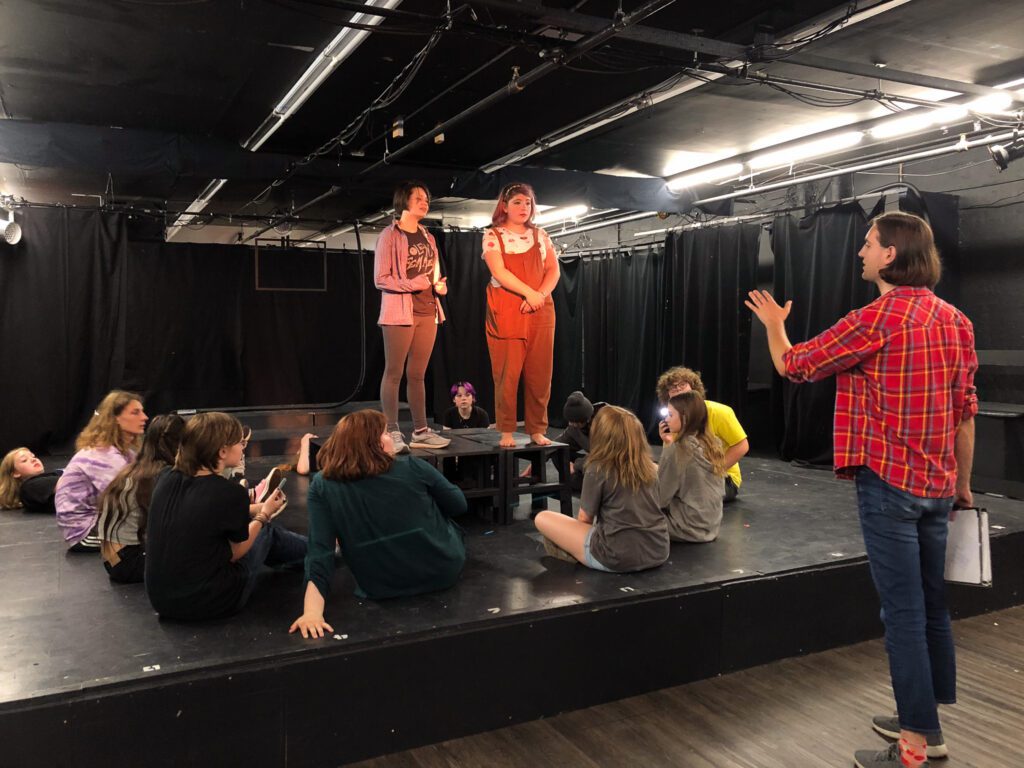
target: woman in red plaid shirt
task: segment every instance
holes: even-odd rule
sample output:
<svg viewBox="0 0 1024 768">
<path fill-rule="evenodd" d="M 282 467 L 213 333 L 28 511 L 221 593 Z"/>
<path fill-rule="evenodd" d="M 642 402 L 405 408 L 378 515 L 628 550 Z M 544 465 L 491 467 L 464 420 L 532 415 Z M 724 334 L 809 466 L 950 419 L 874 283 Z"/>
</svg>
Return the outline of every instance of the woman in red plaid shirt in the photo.
<svg viewBox="0 0 1024 768">
<path fill-rule="evenodd" d="M 932 293 L 942 271 L 931 228 L 923 219 L 906 213 L 885 213 L 874 219 L 858 256 L 863 260 L 863 278 L 877 285 L 882 296 L 866 306 L 851 312 L 817 337 L 792 346 L 783 327 L 793 302 L 781 306 L 765 291 L 752 291 L 746 304 L 766 326 L 772 359 L 779 374 L 799 383 L 837 375 L 834 439 L 835 470 L 839 476 L 856 480 L 860 518 L 871 571 L 880 598 L 898 717 L 874 717 L 873 728 L 896 741 L 884 752 L 857 751 L 854 762 L 861 768 L 927 767 L 927 757 L 947 756 L 936 705 L 954 703 L 956 682 L 954 646 L 943 584 L 947 528 L 953 507 L 973 505 L 970 484 L 977 399 L 973 379 L 977 366 L 972 325 L 965 315 Z"/>
</svg>

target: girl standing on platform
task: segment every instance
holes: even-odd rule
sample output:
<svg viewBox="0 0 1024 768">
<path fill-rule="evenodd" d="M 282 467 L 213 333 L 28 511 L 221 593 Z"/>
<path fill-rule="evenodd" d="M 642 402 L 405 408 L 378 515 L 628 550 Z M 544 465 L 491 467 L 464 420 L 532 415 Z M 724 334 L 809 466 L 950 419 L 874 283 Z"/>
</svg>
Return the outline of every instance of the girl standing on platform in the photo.
<svg viewBox="0 0 1024 768">
<path fill-rule="evenodd" d="M 449 588 L 461 573 L 466 556 L 461 531 L 450 518 L 466 511 L 466 500 L 461 491 L 428 463 L 416 457 L 397 457 L 384 414 L 364 409 L 343 417 L 318 454 L 319 471 L 310 484 L 307 501 L 309 520 L 309 552 L 306 559 L 306 586 L 303 613 L 290 627 L 289 632 L 301 631 L 302 636 L 322 637 L 324 630 L 335 631 L 324 619 L 325 601 L 331 589 L 337 541 L 356 581 L 356 595 L 376 599 L 424 593 Z"/>
<path fill-rule="evenodd" d="M 57 483 L 55 496 L 56 518 L 71 552 L 97 552 L 101 546 L 95 530 L 98 514 L 98 500 L 101 493 L 124 466 L 134 461 L 148 418 L 144 411 L 140 395 L 115 389 L 102 400 L 89 422 L 76 441 L 77 450 Z"/>
<path fill-rule="evenodd" d="M 502 190 L 492 217 L 492 226 L 483 231 L 483 255 L 492 277 L 487 289 L 486 335 L 494 379 L 496 427 L 501 432 L 500 447 L 513 447 L 517 418 L 517 396 L 520 377 L 524 378 L 525 427 L 533 442 L 539 445 L 551 444 L 544 434 L 548 426 L 547 411 L 551 388 L 555 313 L 551 295 L 560 277 L 556 251 L 547 233 L 533 224 L 536 205 L 534 190 L 527 184 L 510 184 Z"/>
<path fill-rule="evenodd" d="M 155 483 L 160 472 L 174 463 L 185 424 L 184 420 L 177 414 L 156 416 L 149 425 L 136 461 L 122 469 L 100 496 L 97 529 L 104 566 L 111 580 L 120 583 L 140 583 L 144 577 L 146 520 Z"/>
<path fill-rule="evenodd" d="M 5 509 L 23 508 L 27 512 L 56 514 L 54 502 L 56 485 L 62 473 L 61 470 L 46 473 L 42 463 L 27 447 L 21 447 L 8 452 L 0 463 L 0 508 Z"/>
<path fill-rule="evenodd" d="M 553 511 L 540 511 L 535 518 L 535 525 L 544 536 L 545 551 L 552 556 L 572 562 L 580 562 L 596 570 L 615 572 L 639 571 L 659 566 L 668 559 L 670 547 L 668 526 L 657 500 L 657 473 L 643 427 L 633 413 L 620 407 L 606 405 L 594 416 L 590 432 L 591 451 L 587 459 L 577 520 Z"/>
<path fill-rule="evenodd" d="M 660 435 L 665 443 L 658 469 L 659 504 L 667 513 L 671 540 L 700 543 L 717 539 L 723 515 L 724 474 L 722 442 L 709 430 L 707 407 L 702 396 L 693 390 L 670 397 L 667 405 L 668 415 L 660 426 Z"/>
<path fill-rule="evenodd" d="M 440 263 L 435 239 L 420 223 L 429 211 L 430 196 L 426 186 L 419 182 L 407 181 L 399 184 L 393 198 L 396 220 L 379 235 L 375 250 L 375 286 L 382 292 L 379 324 L 382 330 L 385 350 L 385 367 L 380 390 L 381 403 L 397 453 L 407 452 L 409 448 L 444 448 L 450 441 L 427 427 L 424 377 L 434 345 L 438 325 L 446 319 L 437 297 L 447 294 L 446 278 L 440 277 Z M 407 380 L 407 397 L 413 417 L 414 430 L 408 447 L 398 426 L 398 392 L 404 369 Z"/>
</svg>

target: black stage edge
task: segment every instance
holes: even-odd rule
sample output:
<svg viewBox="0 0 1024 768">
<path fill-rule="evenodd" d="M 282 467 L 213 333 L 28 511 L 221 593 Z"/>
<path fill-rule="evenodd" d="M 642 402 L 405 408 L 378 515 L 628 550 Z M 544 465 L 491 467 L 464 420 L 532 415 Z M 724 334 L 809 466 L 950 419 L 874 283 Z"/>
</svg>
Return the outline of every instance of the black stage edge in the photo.
<svg viewBox="0 0 1024 768">
<path fill-rule="evenodd" d="M 831 473 L 762 459 L 746 459 L 740 500 L 727 507 L 720 539 L 708 545 L 674 545 L 669 564 L 643 574 L 608 575 L 547 558 L 528 520 L 501 527 L 472 518 L 466 521 L 469 561 L 457 587 L 442 593 L 385 602 L 357 601 L 349 573 L 340 566 L 326 613 L 338 636 L 305 641 L 285 633 L 301 607 L 301 574 L 268 572 L 248 607 L 233 619 L 196 625 L 158 621 L 139 586 L 111 586 L 97 557 L 65 555 L 53 520 L 13 511 L 0 512 L 0 765 L 151 766 L 333 766 L 692 681 L 771 661 L 881 636 L 881 627 L 857 523 L 852 484 L 833 480 Z M 985 497 L 993 526 L 994 588 L 951 587 L 952 612 L 958 618 L 1022 603 L 1024 587 L 1024 502 Z M 304 530 L 303 511 L 290 506 L 283 516 L 288 527 Z M 299 481 L 289 492 L 299 502 Z"/>
</svg>

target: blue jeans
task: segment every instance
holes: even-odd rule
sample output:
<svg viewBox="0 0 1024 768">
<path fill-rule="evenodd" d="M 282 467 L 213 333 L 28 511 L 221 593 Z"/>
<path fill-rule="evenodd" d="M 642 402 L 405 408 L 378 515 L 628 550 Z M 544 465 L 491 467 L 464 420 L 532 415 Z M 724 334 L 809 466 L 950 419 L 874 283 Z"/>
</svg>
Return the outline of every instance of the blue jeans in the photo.
<svg viewBox="0 0 1024 768">
<path fill-rule="evenodd" d="M 281 526 L 271 523 L 262 528 L 246 555 L 239 560 L 246 568 L 247 582 L 237 607 L 239 609 L 244 606 L 255 588 L 258 574 L 264 565 L 271 567 L 303 565 L 307 549 L 307 537 L 290 531 Z"/>
<path fill-rule="evenodd" d="M 882 606 L 881 617 L 885 627 L 885 644 L 901 728 L 923 734 L 937 733 L 940 729 L 936 704 L 953 704 L 956 698 L 956 670 L 954 644 L 945 593 L 944 571 L 948 521 L 953 498 L 938 499 L 918 497 L 889 485 L 870 469 L 861 466 L 856 475 L 857 498 L 862 529 L 871 572 Z"/>
</svg>

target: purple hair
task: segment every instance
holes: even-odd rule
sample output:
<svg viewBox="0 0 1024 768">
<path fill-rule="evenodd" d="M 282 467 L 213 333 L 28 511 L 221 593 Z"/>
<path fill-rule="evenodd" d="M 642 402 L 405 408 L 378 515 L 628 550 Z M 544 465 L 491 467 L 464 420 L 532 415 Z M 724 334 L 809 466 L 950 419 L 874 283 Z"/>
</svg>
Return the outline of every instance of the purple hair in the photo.
<svg viewBox="0 0 1024 768">
<path fill-rule="evenodd" d="M 460 381 L 453 384 L 450 390 L 450 395 L 453 399 L 457 395 L 458 389 L 461 387 L 476 400 L 476 393 L 475 389 L 471 383 L 467 381 Z"/>
</svg>

